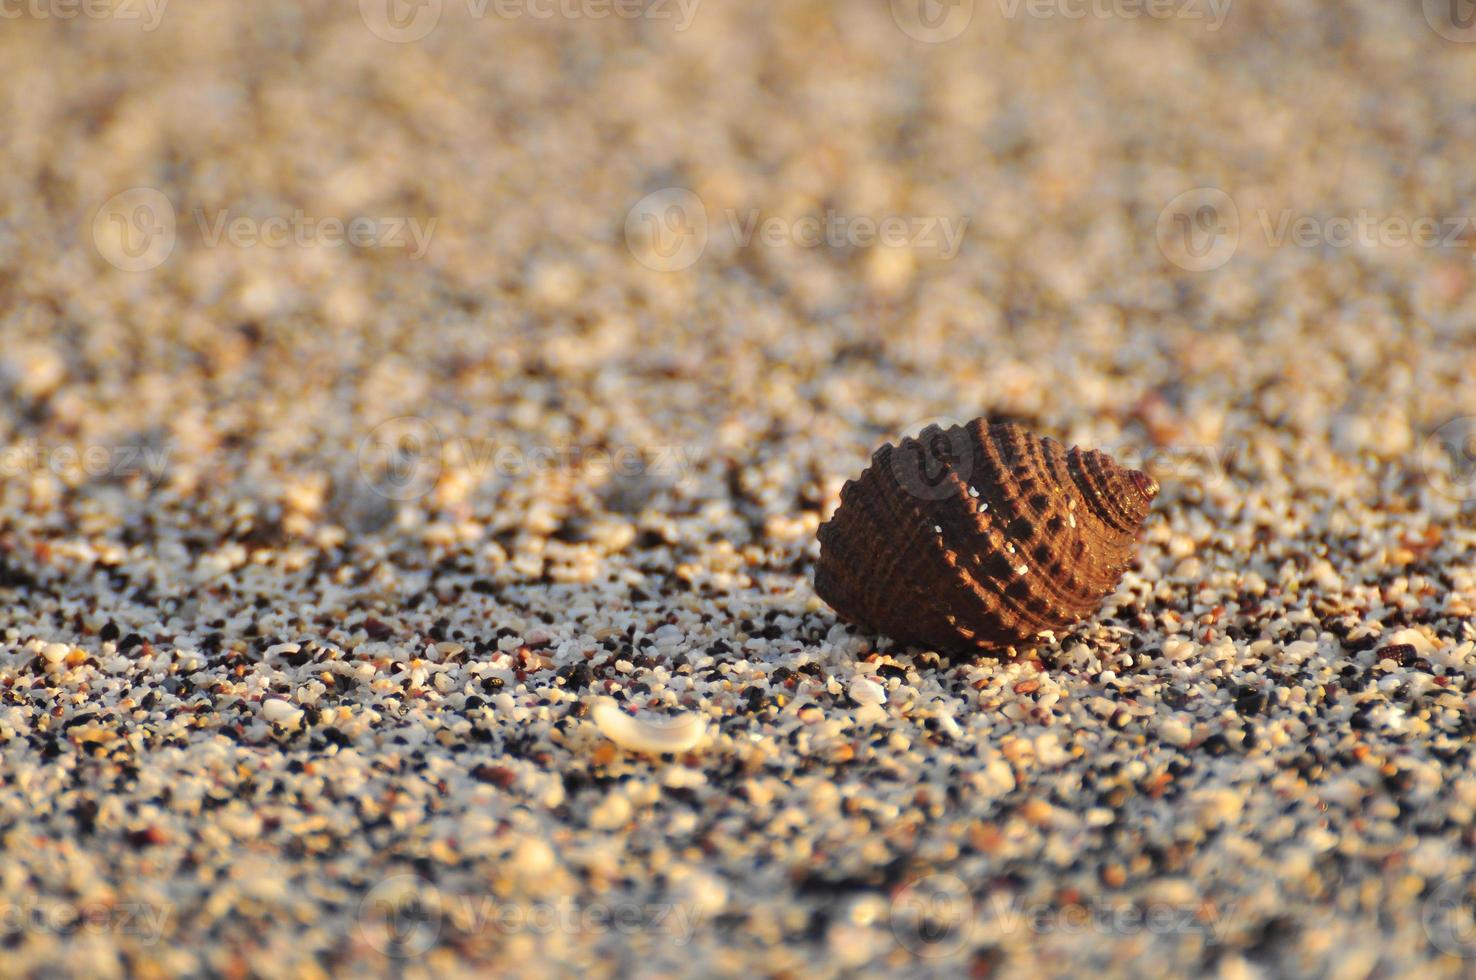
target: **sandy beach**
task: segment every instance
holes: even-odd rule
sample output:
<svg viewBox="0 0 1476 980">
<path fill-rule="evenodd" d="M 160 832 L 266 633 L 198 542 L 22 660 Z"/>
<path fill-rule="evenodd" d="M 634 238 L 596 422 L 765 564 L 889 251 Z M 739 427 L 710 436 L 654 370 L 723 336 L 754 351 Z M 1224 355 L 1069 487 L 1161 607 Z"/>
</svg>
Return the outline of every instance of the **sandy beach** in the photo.
<svg viewBox="0 0 1476 980">
<path fill-rule="evenodd" d="M 689 0 L 23 1 L 0 7 L 0 976 L 496 976 L 1459 977 L 1476 970 L 1476 566 L 1476 112 L 1476 32 L 1445 2 L 1314 4 L 1219 0 L 880 0 L 868 3 Z M 1017 656 L 952 659 L 844 625 L 815 594 L 816 531 L 876 448 L 924 425 L 1005 419 L 1148 471 L 1161 485 L 1134 564 L 1096 616 Z"/>
</svg>

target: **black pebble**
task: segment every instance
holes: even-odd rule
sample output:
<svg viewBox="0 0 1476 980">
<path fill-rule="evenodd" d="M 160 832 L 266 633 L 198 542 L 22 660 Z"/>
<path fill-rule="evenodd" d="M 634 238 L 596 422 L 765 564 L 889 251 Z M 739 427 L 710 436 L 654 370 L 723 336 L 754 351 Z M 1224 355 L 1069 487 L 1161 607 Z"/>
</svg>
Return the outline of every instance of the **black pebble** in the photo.
<svg viewBox="0 0 1476 980">
<path fill-rule="evenodd" d="M 1237 712 L 1243 716 L 1264 713 L 1268 700 L 1267 694 L 1258 688 L 1251 685 L 1242 685 L 1238 688 L 1235 698 L 1235 705 Z"/>
</svg>

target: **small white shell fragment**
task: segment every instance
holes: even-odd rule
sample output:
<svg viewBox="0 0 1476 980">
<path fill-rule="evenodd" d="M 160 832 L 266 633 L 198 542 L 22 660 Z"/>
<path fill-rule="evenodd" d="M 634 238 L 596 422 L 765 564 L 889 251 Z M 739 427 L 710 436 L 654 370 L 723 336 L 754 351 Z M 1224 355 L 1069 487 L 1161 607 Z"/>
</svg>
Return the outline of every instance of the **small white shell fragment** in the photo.
<svg viewBox="0 0 1476 980">
<path fill-rule="evenodd" d="M 628 751 L 656 754 L 685 752 L 697 746 L 706 734 L 707 720 L 694 711 L 664 718 L 637 718 L 628 714 L 612 698 L 598 698 L 591 709 L 591 715 L 602 734 L 621 748 Z"/>
<path fill-rule="evenodd" d="M 49 663 L 55 664 L 64 661 L 72 649 L 68 645 L 61 643 L 49 643 L 41 648 L 40 653 L 41 657 Z"/>
<path fill-rule="evenodd" d="M 878 705 L 886 702 L 887 696 L 885 688 L 880 684 L 868 677 L 859 675 L 851 681 L 849 688 L 849 695 L 860 705 Z"/>
<path fill-rule="evenodd" d="M 294 727 L 300 722 L 303 716 L 303 711 L 287 700 L 276 698 L 270 698 L 261 703 L 261 712 L 264 719 L 271 723 L 286 727 Z"/>
</svg>

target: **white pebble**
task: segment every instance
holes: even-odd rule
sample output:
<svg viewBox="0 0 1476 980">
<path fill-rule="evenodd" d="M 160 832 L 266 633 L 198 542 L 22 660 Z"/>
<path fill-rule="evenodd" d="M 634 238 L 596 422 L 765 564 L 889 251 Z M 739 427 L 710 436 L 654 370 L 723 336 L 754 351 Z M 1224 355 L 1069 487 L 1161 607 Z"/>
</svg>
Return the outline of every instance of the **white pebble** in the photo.
<svg viewBox="0 0 1476 980">
<path fill-rule="evenodd" d="M 262 716 L 269 722 L 284 727 L 294 727 L 299 724 L 304 714 L 302 710 L 286 700 L 278 698 L 270 698 L 262 702 L 261 707 Z"/>
<path fill-rule="evenodd" d="M 1161 738 L 1170 744 L 1181 747 L 1188 745 L 1192 738 L 1192 734 L 1189 726 L 1177 719 L 1170 718 L 1161 723 L 1158 730 Z"/>
<path fill-rule="evenodd" d="M 630 820 L 632 809 L 629 800 L 619 792 L 612 792 L 601 801 L 590 814 L 589 824 L 596 829 L 613 830 L 622 827 Z"/>
<path fill-rule="evenodd" d="M 1063 764 L 1069 760 L 1070 756 L 1061 746 L 1057 736 L 1053 733 L 1047 733 L 1035 738 L 1034 745 L 1037 761 L 1042 767 L 1053 768 Z"/>
<path fill-rule="evenodd" d="M 1194 642 L 1180 638 L 1174 638 L 1165 641 L 1162 646 L 1163 658 L 1172 662 L 1180 662 L 1190 659 L 1196 651 L 1196 646 Z"/>
</svg>

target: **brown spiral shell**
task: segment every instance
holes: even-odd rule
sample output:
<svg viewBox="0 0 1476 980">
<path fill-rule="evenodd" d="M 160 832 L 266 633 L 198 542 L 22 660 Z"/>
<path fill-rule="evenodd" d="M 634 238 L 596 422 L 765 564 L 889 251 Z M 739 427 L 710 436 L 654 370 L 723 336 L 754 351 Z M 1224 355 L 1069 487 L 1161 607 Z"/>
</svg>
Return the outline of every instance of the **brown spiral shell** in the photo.
<svg viewBox="0 0 1476 980">
<path fill-rule="evenodd" d="M 838 511 L 817 531 L 821 549 L 815 580 L 816 591 L 843 619 L 906 643 L 956 654 L 1029 645 L 1043 632 L 1059 630 L 1089 615 L 1112 592 L 1132 560 L 1137 533 L 1160 487 L 1147 474 L 1121 466 L 1101 452 L 1069 448 L 1050 438 L 1039 438 L 1012 424 L 990 424 L 979 418 L 965 425 L 928 426 L 918 436 L 879 448 L 865 472 L 842 488 Z"/>
</svg>

